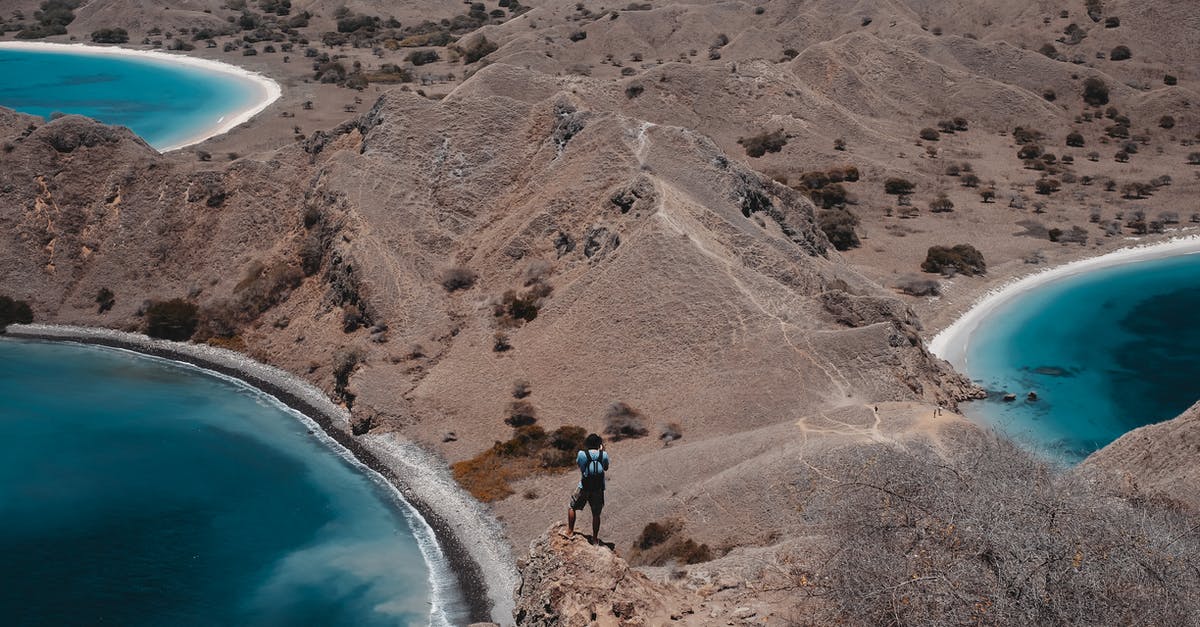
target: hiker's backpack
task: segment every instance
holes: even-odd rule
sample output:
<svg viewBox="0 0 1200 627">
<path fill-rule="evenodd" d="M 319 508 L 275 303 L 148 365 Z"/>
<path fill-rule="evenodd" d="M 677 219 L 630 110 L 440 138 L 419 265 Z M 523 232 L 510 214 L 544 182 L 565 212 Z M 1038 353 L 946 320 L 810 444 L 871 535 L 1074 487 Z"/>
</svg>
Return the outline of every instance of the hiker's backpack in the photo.
<svg viewBox="0 0 1200 627">
<path fill-rule="evenodd" d="M 602 460 L 603 458 L 603 452 L 598 450 L 597 455 L 594 459 L 589 451 L 583 451 L 588 459 L 582 479 L 582 490 L 588 492 L 604 491 L 605 487 L 604 469 Z"/>
</svg>

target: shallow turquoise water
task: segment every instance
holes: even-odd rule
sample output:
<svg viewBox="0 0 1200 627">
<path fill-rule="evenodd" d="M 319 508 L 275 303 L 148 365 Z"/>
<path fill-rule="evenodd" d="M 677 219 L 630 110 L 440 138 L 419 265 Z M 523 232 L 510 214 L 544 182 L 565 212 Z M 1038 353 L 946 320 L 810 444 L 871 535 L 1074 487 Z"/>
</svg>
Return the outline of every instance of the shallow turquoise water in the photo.
<svg viewBox="0 0 1200 627">
<path fill-rule="evenodd" d="M 111 124 L 126 126 L 159 150 L 177 144 L 216 124 L 222 117 L 250 107 L 257 99 L 256 87 L 246 79 L 159 60 L 129 57 L 94 56 L 70 52 L 47 52 L 0 49 L 0 105 L 48 119 L 55 112 L 80 114 Z"/>
<path fill-rule="evenodd" d="M 405 512 L 392 494 L 321 443 L 290 411 L 259 392 L 193 368 L 109 348 L 0 340 L 0 625 L 291 625 L 384 625 L 429 624 L 429 572 Z"/>
<path fill-rule="evenodd" d="M 1002 305 L 972 333 L 967 353 L 966 373 L 994 394 L 988 400 L 965 405 L 967 414 L 993 425 L 1040 450 L 1067 461 L 1077 461 L 1134 428 L 1172 418 L 1200 399 L 1200 255 L 1192 254 L 1109 267 L 1047 283 Z M 1002 392 L 1017 393 L 1018 401 L 1007 404 L 999 397 Z M 1040 398 L 1027 402 L 1027 392 L 1035 391 Z"/>
</svg>

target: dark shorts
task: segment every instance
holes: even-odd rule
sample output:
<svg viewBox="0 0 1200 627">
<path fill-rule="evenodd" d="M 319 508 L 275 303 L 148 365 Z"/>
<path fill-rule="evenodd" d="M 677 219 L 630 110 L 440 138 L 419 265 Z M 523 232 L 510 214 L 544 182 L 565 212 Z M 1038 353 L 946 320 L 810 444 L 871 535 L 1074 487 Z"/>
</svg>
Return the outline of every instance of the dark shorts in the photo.
<svg viewBox="0 0 1200 627">
<path fill-rule="evenodd" d="M 590 492 L 576 489 L 570 500 L 570 508 L 574 510 L 582 510 L 586 504 L 590 506 L 593 515 L 599 515 L 604 507 L 604 490 Z"/>
</svg>

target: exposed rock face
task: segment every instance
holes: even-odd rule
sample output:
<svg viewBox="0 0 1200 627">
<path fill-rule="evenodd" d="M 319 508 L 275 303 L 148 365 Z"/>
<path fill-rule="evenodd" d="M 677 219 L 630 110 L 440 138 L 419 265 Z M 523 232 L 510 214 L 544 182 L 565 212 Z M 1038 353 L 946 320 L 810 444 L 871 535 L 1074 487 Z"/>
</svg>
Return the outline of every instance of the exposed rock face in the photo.
<svg viewBox="0 0 1200 627">
<path fill-rule="evenodd" d="M 612 550 L 603 546 L 592 546 L 582 534 L 567 539 L 565 526 L 557 525 L 531 543 L 528 557 L 519 564 L 523 579 L 515 592 L 517 603 L 513 612 L 516 625 L 535 627 L 564 627 L 594 625 L 655 625 L 671 623 L 674 610 L 670 606 L 681 592 L 653 581 L 644 574 L 632 568 Z"/>
<path fill-rule="evenodd" d="M 1133 430 L 1086 459 L 1083 468 L 1112 474 L 1127 489 L 1186 504 L 1200 513 L 1200 465 L 1196 461 L 1200 453 L 1200 402 L 1174 419 Z"/>
</svg>

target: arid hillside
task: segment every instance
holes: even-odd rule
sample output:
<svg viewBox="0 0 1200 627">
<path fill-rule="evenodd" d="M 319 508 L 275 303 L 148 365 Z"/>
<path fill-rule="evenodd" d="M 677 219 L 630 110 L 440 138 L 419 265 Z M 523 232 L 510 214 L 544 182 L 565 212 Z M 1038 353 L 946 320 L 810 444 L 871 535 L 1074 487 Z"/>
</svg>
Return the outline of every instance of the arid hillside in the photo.
<svg viewBox="0 0 1200 627">
<path fill-rule="evenodd" d="M 280 78 L 286 96 L 245 129 L 163 156 L 128 132 L 69 115 L 49 123 L 0 109 L 0 294 L 30 302 L 37 320 L 138 330 L 232 348 L 310 380 L 352 411 L 354 434 L 411 438 L 444 458 L 458 480 L 501 518 L 517 554 L 546 549 L 574 482 L 571 454 L 587 431 L 605 433 L 614 459 L 603 538 L 665 591 L 668 613 L 691 608 L 693 624 L 756 616 L 772 624 L 823 624 L 907 607 L 900 622 L 1119 623 L 1144 615 L 1170 625 L 1194 607 L 1161 602 L 1164 588 L 1188 594 L 1189 510 L 1122 487 L 1107 474 L 1085 479 L 1042 466 L 954 415 L 956 404 L 982 392 L 925 349 L 924 340 L 991 286 L 1031 268 L 1200 228 L 1200 114 L 1200 22 L 1187 1 L 975 1 L 634 3 L 621 7 L 558 0 L 473 4 L 298 1 L 196 4 L 118 0 L 80 5 L 62 40 L 117 26 L 150 48 L 194 41 L 195 54 L 249 65 Z M 1128 470 L 1139 486 L 1161 491 L 1186 463 L 1182 452 L 1139 467 L 1160 445 L 1157 427 L 1128 435 L 1095 463 Z M 956 246 L 951 256 L 931 258 L 931 246 Z M 1133 592 L 1117 609 L 1112 585 Z"/>
</svg>

